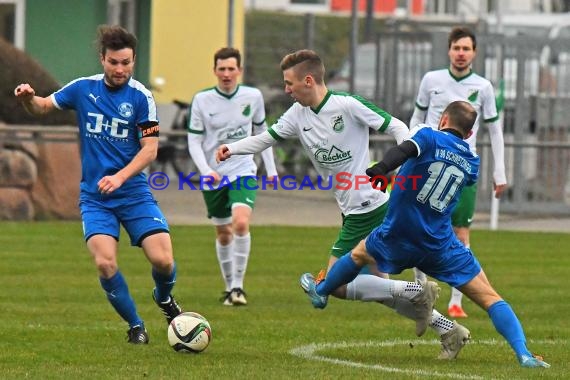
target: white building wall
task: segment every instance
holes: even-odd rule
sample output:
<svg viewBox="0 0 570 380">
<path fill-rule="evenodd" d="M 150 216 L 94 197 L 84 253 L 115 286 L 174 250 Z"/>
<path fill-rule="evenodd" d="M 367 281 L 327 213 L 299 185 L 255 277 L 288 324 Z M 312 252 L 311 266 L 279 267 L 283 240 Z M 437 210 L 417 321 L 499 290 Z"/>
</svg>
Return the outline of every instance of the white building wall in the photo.
<svg viewBox="0 0 570 380">
<path fill-rule="evenodd" d="M 330 0 L 323 0 L 321 4 L 292 4 L 290 0 L 245 0 L 246 9 L 282 11 L 308 13 L 326 13 L 330 12 Z M 552 12 L 552 0 L 496 0 L 503 12 L 523 13 L 526 12 Z M 457 5 L 457 13 L 462 16 L 473 17 L 487 13 L 488 0 L 458 0 Z M 424 6 L 426 10 L 443 10 L 445 5 L 445 0 L 425 0 Z"/>
<path fill-rule="evenodd" d="M 297 4 L 299 3 L 292 4 L 290 0 L 245 0 L 246 9 L 281 11 L 301 13 L 330 13 L 330 0 L 322 0 L 320 4 Z"/>
</svg>

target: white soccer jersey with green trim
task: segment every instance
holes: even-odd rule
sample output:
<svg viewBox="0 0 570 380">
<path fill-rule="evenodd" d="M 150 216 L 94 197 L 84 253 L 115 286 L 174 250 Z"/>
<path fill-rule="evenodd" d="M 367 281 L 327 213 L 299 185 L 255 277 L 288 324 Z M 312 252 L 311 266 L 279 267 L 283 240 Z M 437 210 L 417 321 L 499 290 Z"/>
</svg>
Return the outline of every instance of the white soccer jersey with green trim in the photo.
<svg viewBox="0 0 570 380">
<path fill-rule="evenodd" d="M 475 109 L 478 116 L 473 128 L 473 134 L 466 141 L 469 145 L 472 152 L 476 153 L 475 145 L 481 117 L 484 122 L 491 122 L 498 119 L 494 90 L 490 81 L 472 72 L 461 78 L 457 78 L 453 76 L 449 69 L 442 69 L 429 72 L 425 74 L 421 81 L 416 102 L 416 106 L 421 110 L 428 111 L 424 122 L 436 130 L 438 125 L 440 117 L 444 110 L 451 102 L 460 100 L 469 102 Z"/>
<path fill-rule="evenodd" d="M 239 85 L 233 93 L 228 95 L 221 92 L 215 87 L 204 90 L 195 95 L 191 105 L 190 117 L 188 132 L 192 134 L 199 134 L 203 136 L 202 146 L 207 162 L 211 169 L 226 177 L 232 182 L 239 176 L 247 176 L 256 175 L 257 169 L 252 155 L 237 156 L 230 160 L 218 163 L 215 159 L 215 152 L 220 145 L 234 142 L 252 135 L 256 135 L 266 130 L 264 103 L 262 93 L 256 88 Z"/>
<path fill-rule="evenodd" d="M 387 201 L 389 196 L 382 191 L 373 189 L 365 173 L 369 163 L 369 128 L 384 132 L 388 129 L 392 116 L 361 97 L 348 94 L 329 91 L 317 109 L 301 106 L 298 102 L 288 109 L 276 123 L 267 130 L 277 140 L 297 137 L 322 179 L 327 180 L 332 177 L 332 189 L 338 204 L 343 214 L 359 214 L 371 211 Z"/>
</svg>

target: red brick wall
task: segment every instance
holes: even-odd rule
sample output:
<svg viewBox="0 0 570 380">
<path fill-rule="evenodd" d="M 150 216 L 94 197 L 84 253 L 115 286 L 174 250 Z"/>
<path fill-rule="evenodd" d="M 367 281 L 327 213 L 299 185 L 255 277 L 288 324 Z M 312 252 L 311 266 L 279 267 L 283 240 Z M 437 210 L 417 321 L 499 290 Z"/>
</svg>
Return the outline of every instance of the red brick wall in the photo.
<svg viewBox="0 0 570 380">
<path fill-rule="evenodd" d="M 385 13 L 392 14 L 396 8 L 397 0 L 376 0 L 374 3 L 374 13 Z M 331 11 L 351 11 L 352 7 L 352 0 L 331 0 Z M 412 14 L 423 14 L 423 0 L 412 0 Z M 358 9 L 363 13 L 366 9 L 366 0 L 359 0 Z"/>
</svg>

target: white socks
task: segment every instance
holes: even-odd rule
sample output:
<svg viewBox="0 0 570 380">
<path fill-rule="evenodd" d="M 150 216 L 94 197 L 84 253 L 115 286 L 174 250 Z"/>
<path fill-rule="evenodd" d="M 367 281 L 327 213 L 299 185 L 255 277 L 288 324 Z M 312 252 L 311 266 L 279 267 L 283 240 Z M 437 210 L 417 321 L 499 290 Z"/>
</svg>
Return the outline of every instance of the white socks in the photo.
<svg viewBox="0 0 570 380">
<path fill-rule="evenodd" d="M 441 314 L 436 310 L 434 309 L 432 313 L 432 319 L 429 326 L 433 328 L 440 336 L 450 331 L 454 327 L 454 323 Z"/>
<path fill-rule="evenodd" d="M 416 320 L 415 316 L 416 316 L 413 304 L 409 300 L 402 298 L 395 298 L 391 300 L 387 300 L 380 302 L 384 305 L 395 310 L 399 314 L 405 317 L 414 321 Z M 432 318 L 429 326 L 440 336 L 450 331 L 454 326 L 453 322 L 434 309 L 432 312 Z"/>
<path fill-rule="evenodd" d="M 375 301 L 380 302 L 384 305 L 395 310 L 399 314 L 411 320 L 415 320 L 415 312 L 414 307 L 410 300 L 421 291 L 421 286 L 417 283 L 395 280 L 383 279 L 373 275 L 358 275 L 354 280 L 347 285 L 347 300 L 358 300 L 366 302 Z M 435 310 L 433 310 L 431 322 L 429 326 L 435 330 L 440 336 L 453 329 L 453 322 Z"/>
<path fill-rule="evenodd" d="M 243 236 L 233 235 L 233 276 L 232 281 L 231 288 L 239 288 L 243 289 L 244 278 L 247 267 L 250 252 L 251 244 L 251 237 L 250 233 Z"/>
<path fill-rule="evenodd" d="M 409 300 L 413 299 L 417 295 L 423 290 L 422 286 L 419 283 L 395 280 L 391 280 L 393 284 L 393 295 L 396 297 L 400 297 Z"/>
<path fill-rule="evenodd" d="M 390 279 L 384 279 L 374 275 L 358 275 L 351 283 L 347 284 L 347 299 L 365 301 L 380 301 L 392 299 L 394 297 L 398 297 L 410 300 L 422 291 L 421 285 L 417 283 Z"/>
<path fill-rule="evenodd" d="M 216 239 L 216 251 L 220 267 L 227 292 L 234 288 L 239 288 L 243 289 L 243 284 L 251 246 L 251 235 L 249 233 L 243 236 L 233 235 L 233 241 L 229 245 L 223 246 Z"/>
<path fill-rule="evenodd" d="M 455 288 L 452 287 L 451 290 L 451 296 L 448 307 L 450 307 L 453 305 L 457 305 L 462 306 L 462 299 L 463 295 L 460 291 Z"/>
<path fill-rule="evenodd" d="M 354 280 L 347 285 L 347 294 L 346 298 L 350 300 L 360 300 L 365 302 L 389 300 L 393 298 L 392 293 L 392 285 L 391 280 L 384 279 L 373 275 L 358 275 Z"/>
<path fill-rule="evenodd" d="M 233 242 L 223 247 L 217 239 L 216 241 L 216 251 L 218 260 L 222 275 L 225 285 L 225 290 L 230 292 L 233 278 L 233 267 L 232 258 Z"/>
</svg>

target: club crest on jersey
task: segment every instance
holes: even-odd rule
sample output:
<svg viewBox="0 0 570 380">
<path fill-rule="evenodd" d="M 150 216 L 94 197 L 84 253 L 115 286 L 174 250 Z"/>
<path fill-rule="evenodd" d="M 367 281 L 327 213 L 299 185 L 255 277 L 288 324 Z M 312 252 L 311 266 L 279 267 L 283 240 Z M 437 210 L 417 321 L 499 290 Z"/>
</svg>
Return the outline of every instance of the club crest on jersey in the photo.
<svg viewBox="0 0 570 380">
<path fill-rule="evenodd" d="M 118 113 L 119 111 L 120 115 L 126 118 L 130 118 L 133 114 L 133 108 L 132 104 L 125 102 L 123 103 L 121 103 L 118 108 Z"/>
<path fill-rule="evenodd" d="M 475 89 L 470 89 L 468 93 L 468 95 L 467 99 L 472 103 L 476 101 L 478 96 L 479 90 Z"/>
<path fill-rule="evenodd" d="M 333 116 L 331 119 L 332 128 L 334 132 L 341 133 L 344 128 L 345 127 L 342 115 L 337 115 L 339 116 Z"/>
<path fill-rule="evenodd" d="M 247 117 L 248 116 L 251 114 L 251 105 L 249 104 L 245 104 L 247 105 L 242 105 L 242 114 Z"/>
<path fill-rule="evenodd" d="M 314 154 L 315 160 L 320 163 L 329 165 L 331 164 L 335 164 L 346 161 L 352 159 L 351 152 L 347 151 L 345 152 L 333 145 L 330 149 L 322 148 L 316 150 Z"/>
</svg>

